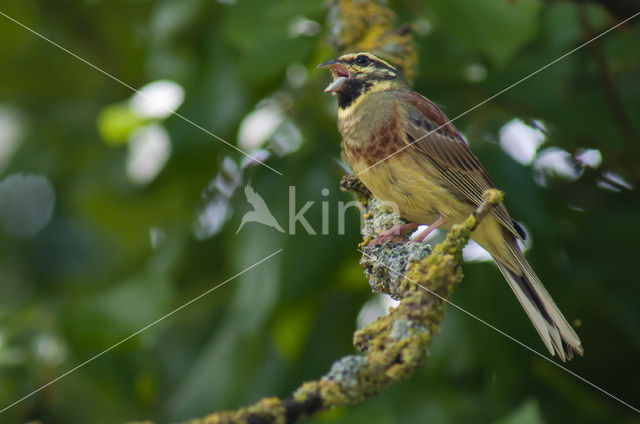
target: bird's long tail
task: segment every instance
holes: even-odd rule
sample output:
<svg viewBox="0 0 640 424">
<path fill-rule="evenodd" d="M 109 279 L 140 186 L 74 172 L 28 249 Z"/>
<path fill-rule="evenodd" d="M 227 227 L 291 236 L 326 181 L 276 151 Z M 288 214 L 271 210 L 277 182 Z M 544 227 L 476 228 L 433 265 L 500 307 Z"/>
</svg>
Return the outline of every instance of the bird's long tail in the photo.
<svg viewBox="0 0 640 424">
<path fill-rule="evenodd" d="M 579 338 L 567 321 L 524 257 L 515 242 L 507 243 L 510 252 L 519 269 L 515 271 L 510 267 L 494 258 L 498 267 L 521 304 L 552 356 L 556 351 L 562 361 L 572 359 L 574 351 L 582 356 L 583 350 Z"/>
</svg>

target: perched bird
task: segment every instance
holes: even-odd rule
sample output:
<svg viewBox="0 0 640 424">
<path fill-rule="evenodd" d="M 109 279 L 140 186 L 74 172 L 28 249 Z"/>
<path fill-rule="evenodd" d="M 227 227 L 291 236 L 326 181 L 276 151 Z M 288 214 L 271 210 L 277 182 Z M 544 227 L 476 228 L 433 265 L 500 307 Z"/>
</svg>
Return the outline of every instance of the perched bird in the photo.
<svg viewBox="0 0 640 424">
<path fill-rule="evenodd" d="M 324 90 L 336 95 L 338 103 L 338 128 L 342 136 L 344 156 L 355 173 L 377 199 L 394 203 L 403 217 L 411 223 L 404 228 L 425 224 L 429 226 L 428 232 L 438 227 L 446 230 L 467 218 L 482 201 L 483 191 L 494 187 L 486 171 L 467 145 L 463 137 L 434 103 L 410 89 L 400 70 L 386 61 L 368 52 L 354 52 L 321 64 L 318 68 L 329 68 L 335 80 Z M 524 257 L 516 241 L 526 237 L 522 228 L 512 220 L 503 203 L 495 206 L 470 237 L 489 252 L 529 317 L 550 353 L 557 352 L 561 360 L 571 359 L 574 351 L 581 355 L 583 351 L 580 340 Z M 374 242 L 385 239 L 388 234 L 382 234 Z M 421 241 L 427 234 L 423 233 L 416 238 Z"/>
</svg>

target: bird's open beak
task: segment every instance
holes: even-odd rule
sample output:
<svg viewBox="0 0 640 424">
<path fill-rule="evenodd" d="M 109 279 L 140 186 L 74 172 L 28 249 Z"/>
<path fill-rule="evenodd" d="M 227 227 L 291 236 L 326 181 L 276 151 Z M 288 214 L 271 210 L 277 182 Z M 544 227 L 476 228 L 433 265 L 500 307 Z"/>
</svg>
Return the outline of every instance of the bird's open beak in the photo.
<svg viewBox="0 0 640 424">
<path fill-rule="evenodd" d="M 334 78 L 333 82 L 325 88 L 324 92 L 335 92 L 339 90 L 349 78 L 350 76 L 348 69 L 344 65 L 340 63 L 336 60 L 331 60 L 321 64 L 317 68 L 327 68 L 331 71 Z"/>
</svg>

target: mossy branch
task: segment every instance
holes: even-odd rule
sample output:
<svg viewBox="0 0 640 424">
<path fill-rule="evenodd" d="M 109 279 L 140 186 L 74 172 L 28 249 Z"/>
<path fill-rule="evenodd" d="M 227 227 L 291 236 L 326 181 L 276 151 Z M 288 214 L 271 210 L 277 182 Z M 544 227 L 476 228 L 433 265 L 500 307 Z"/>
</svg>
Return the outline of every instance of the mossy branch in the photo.
<svg viewBox="0 0 640 424">
<path fill-rule="evenodd" d="M 439 331 L 439 325 L 443 318 L 446 302 L 462 278 L 461 265 L 462 251 L 472 232 L 493 206 L 502 201 L 502 193 L 495 189 L 484 192 L 484 201 L 466 221 L 452 228 L 445 240 L 432 249 L 424 243 L 392 243 L 364 248 L 361 262 L 374 292 L 389 294 L 401 303 L 388 314 L 354 333 L 354 344 L 360 354 L 348 355 L 334 362 L 329 372 L 318 380 L 305 382 L 288 399 L 264 398 L 254 405 L 236 410 L 219 412 L 187 422 L 191 424 L 291 424 L 299 420 L 333 408 L 354 405 L 375 394 L 390 384 L 407 379 L 421 366 L 433 338 Z M 399 217 L 391 213 L 376 199 L 359 195 L 365 211 L 365 230 L 383 231 Z M 346 185 L 353 181 L 352 177 L 347 177 Z"/>
<path fill-rule="evenodd" d="M 381 246 L 364 247 L 360 262 L 374 292 L 389 294 L 401 303 L 388 314 L 354 333 L 354 344 L 360 354 L 348 355 L 334 362 L 329 372 L 317 380 L 305 382 L 287 399 L 264 398 L 254 405 L 236 410 L 219 412 L 189 421 L 188 424 L 290 424 L 324 411 L 356 404 L 393 383 L 407 379 L 419 367 L 426 356 L 432 339 L 439 331 L 447 300 L 462 277 L 461 267 L 462 251 L 471 233 L 493 206 L 502 200 L 502 194 L 497 190 L 485 191 L 484 201 L 464 223 L 453 227 L 444 241 L 432 249 L 424 243 L 387 243 Z M 375 1 L 349 0 L 335 0 L 330 2 L 329 23 L 331 29 L 330 42 L 340 52 L 360 50 L 372 51 L 402 67 L 409 80 L 414 76 L 417 63 L 417 55 L 411 39 L 410 28 L 405 26 L 395 29 L 395 13 Z M 361 202 L 364 210 L 363 246 L 375 235 L 402 222 L 402 218 L 392 213 L 379 201 L 371 197 L 369 192 L 356 177 L 346 176 L 341 183 L 341 189 L 353 192 Z"/>
</svg>

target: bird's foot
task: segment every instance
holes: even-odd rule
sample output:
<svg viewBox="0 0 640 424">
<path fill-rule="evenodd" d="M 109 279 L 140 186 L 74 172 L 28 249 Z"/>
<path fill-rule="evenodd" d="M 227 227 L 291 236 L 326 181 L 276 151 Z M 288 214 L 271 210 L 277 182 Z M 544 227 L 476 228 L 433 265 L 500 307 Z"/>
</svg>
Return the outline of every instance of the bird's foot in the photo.
<svg viewBox="0 0 640 424">
<path fill-rule="evenodd" d="M 376 237 L 367 244 L 371 246 L 384 244 L 385 242 L 390 241 L 395 243 L 408 242 L 407 238 L 403 236 L 406 232 L 415 230 L 419 224 L 411 222 L 409 223 L 397 226 L 384 231 L 376 236 Z"/>
<path fill-rule="evenodd" d="M 440 217 L 430 225 L 429 224 L 428 228 L 423 231 L 415 237 L 413 241 L 418 243 L 424 241 L 429 234 L 435 230 L 444 222 L 444 218 L 442 216 L 438 216 Z"/>
</svg>

